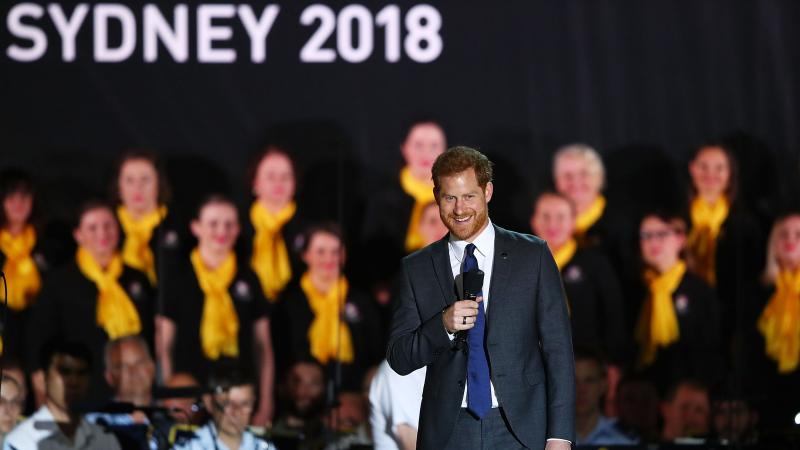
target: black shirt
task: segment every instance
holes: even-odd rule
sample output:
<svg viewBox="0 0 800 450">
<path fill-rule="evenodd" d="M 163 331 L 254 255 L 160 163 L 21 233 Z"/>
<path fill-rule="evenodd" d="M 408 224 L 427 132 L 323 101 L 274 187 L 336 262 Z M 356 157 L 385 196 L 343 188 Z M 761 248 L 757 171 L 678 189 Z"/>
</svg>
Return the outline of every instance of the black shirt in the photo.
<svg viewBox="0 0 800 450">
<path fill-rule="evenodd" d="M 722 352 L 719 309 L 714 290 L 699 277 L 687 271 L 672 296 L 673 304 L 678 322 L 679 340 L 667 347 L 658 349 L 655 360 L 645 371 L 655 383 L 662 393 L 674 383 L 683 378 L 694 378 L 713 386 L 720 378 L 724 360 Z"/>
<path fill-rule="evenodd" d="M 381 348 L 381 331 L 373 300 L 358 290 L 350 286 L 342 315 L 345 324 L 351 332 L 354 355 L 353 364 L 342 364 L 342 386 L 347 389 L 361 389 L 362 377 L 369 367 L 380 362 L 386 349 Z M 273 329 L 275 333 L 274 341 L 279 349 L 281 363 L 288 363 L 292 361 L 313 359 L 310 350 L 308 331 L 314 319 L 314 315 L 307 298 L 298 282 L 293 282 L 287 289 L 278 304 L 276 314 L 278 318 Z"/>
<path fill-rule="evenodd" d="M 369 198 L 366 209 L 362 232 L 365 239 L 364 247 L 368 249 L 382 249 L 378 252 L 369 252 L 365 257 L 368 261 L 365 267 L 369 272 L 368 277 L 371 282 L 388 282 L 399 269 L 401 258 L 406 255 L 405 242 L 411 215 L 416 201 L 401 188 L 399 180 Z"/>
<path fill-rule="evenodd" d="M 628 329 L 621 288 L 615 272 L 605 255 L 596 250 L 579 248 L 561 272 L 567 299 L 569 303 L 574 347 L 600 348 L 611 361 L 620 364 L 625 354 L 625 349 L 629 341 L 626 331 Z"/>
<path fill-rule="evenodd" d="M 27 334 L 28 351 L 27 356 L 28 368 L 32 371 L 40 369 L 39 359 L 42 348 L 49 340 L 57 337 L 82 342 L 89 348 L 93 355 L 92 385 L 90 399 L 95 400 L 103 399 L 107 392 L 103 378 L 104 347 L 109 338 L 103 328 L 97 325 L 96 313 L 98 291 L 94 282 L 85 277 L 78 267 L 77 263 L 73 261 L 49 275 L 45 280 L 38 300 L 32 309 Z M 154 293 L 146 275 L 125 265 L 118 281 L 136 307 L 142 327 L 141 333 L 152 347 L 154 328 L 153 313 Z"/>
<path fill-rule="evenodd" d="M 30 314 L 31 306 L 18 311 L 8 308 L 6 310 L 5 320 L 2 325 L 3 353 L 3 358 L 24 364 L 24 359 L 26 355 L 25 340 L 26 329 Z M 43 285 L 46 274 L 50 267 L 50 262 L 41 244 L 42 240 L 37 235 L 37 240 L 31 252 L 31 256 L 37 268 Z M 4 268 L 6 261 L 6 256 L 0 249 L 0 269 Z M 30 305 L 35 304 L 38 295 L 30 300 Z M 3 286 L 0 284 L 0 298 L 2 298 L 2 292 Z M 14 281 L 5 279 L 6 284 L 10 284 Z"/>
<path fill-rule="evenodd" d="M 223 364 L 234 364 L 246 371 L 256 374 L 254 335 L 254 322 L 268 316 L 269 305 L 263 294 L 257 278 L 248 265 L 237 260 L 237 272 L 228 290 L 232 298 L 239 323 L 238 341 L 239 355 L 235 358 L 221 357 L 215 361 L 208 359 L 203 352 L 200 331 L 205 295 L 200 286 L 192 265 L 187 259 L 168 270 L 168 279 L 164 281 L 164 315 L 173 321 L 176 327 L 176 333 L 172 348 L 173 372 L 189 372 L 203 382 L 212 372 L 215 366 Z"/>
</svg>

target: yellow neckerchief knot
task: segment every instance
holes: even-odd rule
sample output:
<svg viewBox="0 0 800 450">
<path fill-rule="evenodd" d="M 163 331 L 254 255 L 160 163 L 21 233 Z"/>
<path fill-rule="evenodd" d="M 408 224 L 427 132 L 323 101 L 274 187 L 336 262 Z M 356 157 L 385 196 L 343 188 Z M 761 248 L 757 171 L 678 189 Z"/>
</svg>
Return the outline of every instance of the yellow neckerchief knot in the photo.
<svg viewBox="0 0 800 450">
<path fill-rule="evenodd" d="M 783 270 L 778 273 L 775 292 L 765 307 L 758 320 L 758 328 L 765 338 L 767 356 L 778 362 L 778 371 L 782 374 L 790 373 L 797 369 L 800 356 L 800 270 L 789 271 Z"/>
<path fill-rule="evenodd" d="M 203 306 L 200 330 L 201 345 L 205 356 L 211 360 L 218 360 L 220 356 L 235 357 L 239 355 L 238 341 L 239 321 L 232 299 L 228 290 L 235 277 L 237 270 L 236 256 L 231 251 L 217 269 L 209 269 L 202 260 L 199 249 L 195 248 L 191 253 L 190 259 L 200 287 L 205 296 Z"/>
<path fill-rule="evenodd" d="M 660 275 L 649 269 L 644 275 L 649 287 L 649 295 L 641 311 L 636 327 L 636 338 L 641 350 L 639 361 L 640 366 L 649 366 L 654 360 L 659 347 L 666 348 L 679 339 L 679 327 L 672 299 L 672 295 L 678 287 L 686 271 L 686 264 L 682 261 L 678 261 L 673 267 Z"/>
<path fill-rule="evenodd" d="M 721 228 L 729 213 L 729 201 L 725 198 L 721 198 L 711 205 L 699 196 L 692 201 L 690 215 L 691 213 L 692 228 L 687 240 L 687 250 L 691 256 L 692 270 L 712 286 L 716 285 L 716 268 L 715 261 L 717 241 Z"/>
<path fill-rule="evenodd" d="M 258 277 L 265 295 L 269 301 L 274 302 L 292 276 L 289 253 L 282 234 L 282 227 L 296 214 L 296 205 L 293 201 L 276 213 L 269 212 L 260 202 L 256 201 L 251 205 L 250 214 L 251 222 L 255 230 L 255 235 L 253 243 L 253 252 L 251 260 L 251 266 Z"/>
<path fill-rule="evenodd" d="M 433 186 L 431 182 L 421 181 L 414 177 L 408 167 L 404 167 L 400 173 L 400 181 L 403 191 L 413 198 L 415 202 L 413 207 L 408 226 L 405 243 L 405 250 L 410 253 L 423 247 L 425 242 L 424 238 L 419 231 L 419 222 L 425 207 L 429 204 L 435 201 L 433 190 Z"/>
<path fill-rule="evenodd" d="M 341 318 L 348 292 L 349 285 L 344 275 L 325 293 L 319 292 L 313 284 L 307 271 L 301 276 L 300 286 L 307 298 L 310 307 L 315 317 L 309 329 L 308 334 L 311 355 L 321 363 L 325 364 L 332 360 L 338 360 L 348 364 L 354 360 L 354 354 L 351 334 L 349 329 Z"/>
<path fill-rule="evenodd" d="M 167 213 L 167 208 L 162 206 L 138 219 L 134 219 L 126 207 L 121 205 L 117 209 L 117 215 L 125 235 L 125 240 L 122 249 L 122 259 L 126 265 L 146 273 L 151 283 L 155 286 L 157 279 L 154 256 L 149 244 L 154 230 L 161 222 Z"/>
<path fill-rule="evenodd" d="M 114 255 L 105 270 L 100 266 L 90 252 L 83 247 L 79 247 L 76 254 L 76 261 L 79 269 L 83 275 L 94 283 L 98 291 L 96 311 L 96 320 L 98 325 L 104 329 L 110 340 L 140 333 L 142 328 L 139 314 L 130 298 L 118 281 L 123 271 L 123 263 L 119 253 Z"/>
<path fill-rule="evenodd" d="M 577 241 L 573 238 L 571 238 L 552 254 L 559 270 L 563 270 L 564 267 L 570 262 L 574 255 L 577 249 Z"/>
<path fill-rule="evenodd" d="M 27 225 L 22 232 L 15 236 L 11 235 L 6 229 L 0 230 L 0 248 L 6 259 L 2 269 L 8 280 L 8 296 L 7 301 L 8 307 L 15 311 L 23 310 L 29 306 L 41 287 L 41 278 L 32 254 L 33 249 L 36 243 L 36 233 L 32 225 Z"/>
<path fill-rule="evenodd" d="M 577 216 L 575 226 L 575 234 L 578 236 L 583 236 L 602 216 L 606 206 L 606 200 L 604 196 L 598 194 L 598 196 L 587 210 Z"/>
</svg>

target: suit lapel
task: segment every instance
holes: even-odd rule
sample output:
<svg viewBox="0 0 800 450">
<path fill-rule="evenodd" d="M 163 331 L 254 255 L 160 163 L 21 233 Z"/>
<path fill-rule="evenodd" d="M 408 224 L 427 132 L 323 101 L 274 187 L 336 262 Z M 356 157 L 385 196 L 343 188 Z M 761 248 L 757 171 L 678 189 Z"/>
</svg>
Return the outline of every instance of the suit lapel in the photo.
<svg viewBox="0 0 800 450">
<path fill-rule="evenodd" d="M 445 307 L 453 303 L 455 299 L 455 284 L 450 263 L 448 243 L 449 241 L 449 234 L 446 234 L 441 240 L 435 243 L 431 249 L 432 266 L 437 280 L 442 293 L 443 305 Z"/>
<path fill-rule="evenodd" d="M 504 229 L 495 226 L 495 246 L 489 300 L 491 304 L 488 309 L 487 319 L 488 321 L 488 331 L 493 328 L 493 324 L 500 320 L 500 314 L 495 314 L 502 305 L 509 285 L 512 258 L 510 242 Z"/>
</svg>

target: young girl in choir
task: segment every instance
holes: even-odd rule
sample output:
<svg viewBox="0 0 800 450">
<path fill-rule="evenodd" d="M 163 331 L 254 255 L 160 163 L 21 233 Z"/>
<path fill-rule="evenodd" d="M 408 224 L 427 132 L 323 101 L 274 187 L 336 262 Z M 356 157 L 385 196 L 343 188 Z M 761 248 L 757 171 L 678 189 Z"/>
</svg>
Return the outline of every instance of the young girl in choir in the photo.
<svg viewBox="0 0 800 450">
<path fill-rule="evenodd" d="M 342 270 L 345 260 L 345 250 L 340 231 L 333 225 L 317 225 L 308 230 L 302 257 L 307 269 L 285 292 L 280 302 L 280 326 L 276 340 L 282 341 L 284 359 L 295 361 L 313 358 L 328 368 L 331 375 L 337 361 L 342 363 L 341 381 L 345 388 L 358 389 L 367 368 L 379 362 L 385 349 L 380 348 L 381 332 L 372 300 L 349 283 Z"/>
<path fill-rule="evenodd" d="M 163 378 L 168 379 L 173 373 L 188 372 L 202 381 L 221 367 L 234 366 L 259 375 L 259 401 L 257 411 L 252 420 L 254 424 L 263 426 L 271 421 L 273 409 L 274 359 L 270 328 L 269 305 L 263 293 L 257 277 L 247 262 L 237 258 L 234 248 L 240 229 L 237 209 L 229 199 L 219 195 L 212 195 L 202 202 L 190 226 L 192 234 L 197 238 L 197 245 L 186 260 L 176 264 L 169 277 L 161 284 L 164 291 L 164 313 L 157 318 L 156 350 Z"/>
<path fill-rule="evenodd" d="M 641 256 L 644 266 L 642 277 L 645 288 L 634 335 L 639 348 L 637 367 L 649 374 L 660 388 L 664 389 L 677 380 L 689 377 L 696 378 L 711 384 L 719 378 L 721 366 L 720 320 L 717 302 L 713 289 L 700 277 L 688 271 L 682 252 L 686 239 L 686 223 L 678 216 L 660 213 L 651 213 L 644 216 L 640 224 L 640 242 Z"/>
<path fill-rule="evenodd" d="M 301 220 L 295 200 L 296 184 L 296 171 L 292 159 L 284 149 L 276 146 L 269 146 L 259 157 L 252 175 L 252 189 L 255 199 L 250 208 L 245 230 L 245 241 L 251 253 L 250 264 L 253 270 L 258 276 L 264 294 L 270 302 L 274 302 L 290 280 L 300 270 L 301 264 L 297 257 L 296 244 L 302 240 Z"/>
<path fill-rule="evenodd" d="M 117 174 L 114 187 L 118 204 L 116 211 L 121 227 L 122 239 L 121 255 L 126 264 L 147 274 L 152 284 L 156 286 L 160 268 L 168 264 L 161 265 L 162 260 L 179 249 L 181 241 L 174 215 L 170 213 L 167 203 L 169 199 L 169 189 L 163 172 L 155 155 L 147 150 L 133 150 L 122 155 L 117 166 Z"/>
<path fill-rule="evenodd" d="M 127 265 L 118 251 L 119 227 L 111 205 L 96 201 L 91 201 L 84 204 L 80 210 L 73 235 L 78 247 L 73 261 L 54 271 L 45 279 L 40 296 L 32 312 L 31 323 L 27 330 L 28 356 L 29 367 L 33 370 L 33 385 L 38 395 L 44 391 L 44 375 L 38 361 L 42 346 L 50 339 L 56 336 L 83 342 L 91 349 L 95 362 L 92 377 L 92 400 L 102 401 L 107 393 L 103 379 L 103 350 L 107 341 L 131 335 L 141 334 L 151 343 L 153 334 L 153 293 L 149 280 L 145 274 Z"/>
<path fill-rule="evenodd" d="M 5 358 L 20 361 L 24 354 L 24 336 L 31 305 L 35 302 L 41 288 L 43 271 L 48 267 L 41 244 L 42 240 L 33 222 L 34 198 L 34 188 L 32 180 L 26 173 L 16 170 L 7 170 L 0 174 L 0 198 L 2 202 L 0 209 L 0 267 L 5 275 L 8 288 L 7 309 L 0 346 L 0 352 Z"/>
</svg>

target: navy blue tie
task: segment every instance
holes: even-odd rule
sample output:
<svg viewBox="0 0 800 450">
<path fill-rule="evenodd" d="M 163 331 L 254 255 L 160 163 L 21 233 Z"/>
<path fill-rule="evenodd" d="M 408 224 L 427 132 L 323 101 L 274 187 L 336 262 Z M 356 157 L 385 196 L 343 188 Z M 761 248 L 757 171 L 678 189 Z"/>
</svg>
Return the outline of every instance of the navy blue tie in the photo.
<svg viewBox="0 0 800 450">
<path fill-rule="evenodd" d="M 486 321 L 483 303 L 480 303 L 474 327 L 468 331 L 467 341 L 468 345 L 467 378 L 467 409 L 481 420 L 492 408 L 489 365 L 484 347 L 485 325 Z M 466 247 L 463 271 L 479 270 L 476 257 L 474 255 L 475 245 L 470 243 Z"/>
</svg>

